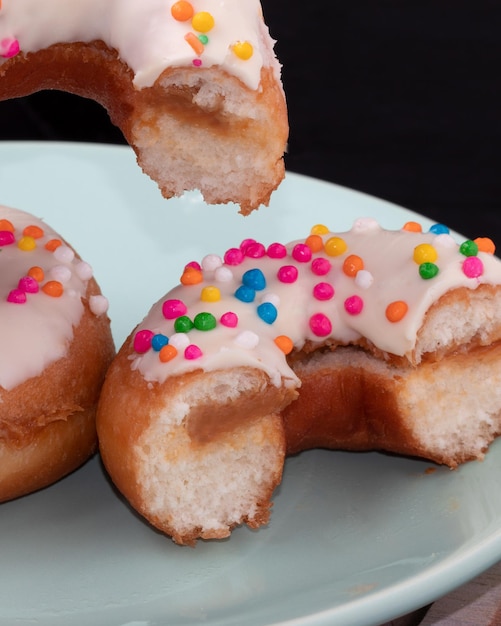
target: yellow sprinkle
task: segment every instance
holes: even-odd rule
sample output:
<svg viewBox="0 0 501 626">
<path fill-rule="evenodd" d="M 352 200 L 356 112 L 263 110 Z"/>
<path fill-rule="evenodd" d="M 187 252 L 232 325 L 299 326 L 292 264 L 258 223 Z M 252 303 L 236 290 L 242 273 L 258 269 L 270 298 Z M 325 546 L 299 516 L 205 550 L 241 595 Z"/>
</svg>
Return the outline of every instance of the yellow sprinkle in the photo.
<svg viewBox="0 0 501 626">
<path fill-rule="evenodd" d="M 221 298 L 220 290 L 214 286 L 207 286 L 202 289 L 201 294 L 201 300 L 205 302 L 218 302 Z"/>
<path fill-rule="evenodd" d="M 243 60 L 247 60 L 251 58 L 253 54 L 253 47 L 251 43 L 247 41 L 242 42 L 238 42 L 233 45 L 232 49 L 235 55 L 239 58 Z"/>
<path fill-rule="evenodd" d="M 207 12 L 203 11 L 197 13 L 193 16 L 192 23 L 193 28 L 197 31 L 204 33 L 209 32 L 213 28 L 215 23 L 212 15 Z"/>
<path fill-rule="evenodd" d="M 317 224 L 312 227 L 310 233 L 313 235 L 323 235 L 328 233 L 329 229 L 325 225 L 321 224 Z"/>
<path fill-rule="evenodd" d="M 27 235 L 29 236 L 24 236 L 19 240 L 18 245 L 19 248 L 24 251 L 30 251 L 35 249 L 36 247 L 36 243 L 35 239 L 31 236 Z"/>
<path fill-rule="evenodd" d="M 436 250 L 432 245 L 427 243 L 423 243 L 415 247 L 413 256 L 413 260 L 419 265 L 426 262 L 433 263 L 437 260 L 438 254 Z"/>
<path fill-rule="evenodd" d="M 334 236 L 328 239 L 325 244 L 325 252 L 330 256 L 338 256 L 343 254 L 347 249 L 347 244 L 345 240 L 339 237 Z"/>
</svg>

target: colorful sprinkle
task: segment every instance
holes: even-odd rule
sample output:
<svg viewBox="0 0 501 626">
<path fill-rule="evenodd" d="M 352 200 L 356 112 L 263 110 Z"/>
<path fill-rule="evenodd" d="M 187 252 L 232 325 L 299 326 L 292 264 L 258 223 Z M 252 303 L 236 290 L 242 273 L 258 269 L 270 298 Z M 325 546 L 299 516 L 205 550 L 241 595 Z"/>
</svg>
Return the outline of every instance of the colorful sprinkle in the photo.
<svg viewBox="0 0 501 626">
<path fill-rule="evenodd" d="M 294 260 L 300 263 L 306 263 L 311 261 L 312 255 L 312 250 L 305 244 L 299 243 L 294 246 L 292 252 L 292 256 Z"/>
<path fill-rule="evenodd" d="M 404 301 L 394 301 L 389 304 L 386 308 L 386 316 L 389 321 L 393 323 L 399 322 L 404 318 L 407 313 L 408 309 L 408 304 Z"/>
<path fill-rule="evenodd" d="M 185 359 L 190 360 L 195 360 L 201 358 L 203 354 L 201 350 L 197 345 L 191 344 L 186 347 L 184 354 Z"/>
<path fill-rule="evenodd" d="M 494 242 L 490 238 L 486 237 L 479 237 L 474 240 L 478 247 L 478 250 L 490 254 L 494 254 L 496 249 Z"/>
<path fill-rule="evenodd" d="M 344 307 L 347 313 L 351 315 L 357 315 L 361 313 L 363 309 L 364 303 L 362 299 L 358 295 L 354 295 L 347 298 L 344 303 Z"/>
<path fill-rule="evenodd" d="M 146 353 L 151 347 L 151 343 L 154 333 L 150 330 L 145 329 L 137 332 L 134 337 L 133 344 L 134 351 L 140 354 Z"/>
<path fill-rule="evenodd" d="M 421 277 L 426 280 L 433 278 L 439 273 L 439 268 L 435 263 L 427 262 L 423 262 L 419 267 L 419 273 Z"/>
<path fill-rule="evenodd" d="M 199 312 L 194 318 L 193 322 L 196 329 L 202 331 L 208 331 L 212 330 L 216 328 L 217 322 L 215 316 L 208 312 Z"/>
<path fill-rule="evenodd" d="M 174 359 L 178 354 L 178 350 L 170 343 L 161 348 L 159 352 L 159 358 L 161 362 L 165 363 L 170 361 Z"/>
<path fill-rule="evenodd" d="M 61 246 L 57 246 L 53 252 L 55 258 L 59 261 L 63 263 L 69 263 L 73 261 L 75 254 L 73 250 L 69 246 L 63 245 L 59 245 Z"/>
<path fill-rule="evenodd" d="M 264 257 L 266 254 L 266 248 L 262 243 L 254 242 L 245 247 L 245 256 L 256 259 Z"/>
<path fill-rule="evenodd" d="M 449 228 L 443 224 L 437 223 L 438 224 L 434 224 L 429 228 L 429 232 L 437 235 L 442 234 L 449 234 L 450 232 Z"/>
<path fill-rule="evenodd" d="M 20 51 L 20 47 L 19 42 L 17 39 L 10 37 L 11 38 L 6 38 L 0 41 L 0 56 L 4 58 L 11 58 L 17 55 Z"/>
<path fill-rule="evenodd" d="M 431 244 L 427 243 L 422 243 L 415 247 L 413 254 L 413 259 L 416 263 L 420 265 L 428 262 L 433 263 L 438 259 L 438 254 L 435 248 Z"/>
<path fill-rule="evenodd" d="M 235 297 L 242 302 L 249 303 L 254 301 L 255 297 L 255 290 L 250 287 L 244 286 L 246 285 L 241 285 L 234 293 Z"/>
<path fill-rule="evenodd" d="M 192 4 L 186 0 L 179 0 L 173 4 L 171 8 L 171 14 L 174 19 L 178 21 L 184 22 L 190 20 L 194 14 L 194 10 Z"/>
<path fill-rule="evenodd" d="M 186 315 L 182 315 L 175 320 L 174 324 L 174 328 L 177 333 L 187 333 L 193 329 L 194 325 L 193 321 Z"/>
<path fill-rule="evenodd" d="M 238 324 L 238 316 L 233 312 L 227 312 L 222 315 L 220 319 L 220 323 L 224 326 L 230 328 L 235 328 Z"/>
<path fill-rule="evenodd" d="M 18 285 L 18 289 L 27 293 L 37 293 L 39 290 L 39 285 L 35 278 L 28 275 L 20 278 Z"/>
<path fill-rule="evenodd" d="M 41 238 L 44 234 L 44 230 L 40 227 L 36 225 L 29 225 L 24 228 L 23 233 L 24 236 L 29 236 L 35 239 Z"/>
<path fill-rule="evenodd" d="M 62 245 L 62 241 L 58 239 L 51 239 L 44 246 L 46 250 L 53 252 L 60 246 Z"/>
<path fill-rule="evenodd" d="M 476 256 L 478 253 L 478 245 L 474 241 L 470 240 L 466 240 L 460 245 L 459 249 L 460 253 L 467 257 Z"/>
<path fill-rule="evenodd" d="M 234 343 L 239 346 L 246 349 L 252 349 L 256 347 L 259 343 L 259 336 L 255 333 L 251 331 L 247 330 L 238 334 L 234 339 Z"/>
<path fill-rule="evenodd" d="M 248 287 L 257 291 L 263 290 L 266 286 L 266 280 L 264 275 L 262 271 L 256 267 L 245 272 L 242 277 L 242 282 L 244 286 Z"/>
<path fill-rule="evenodd" d="M 27 274 L 34 279 L 39 283 L 43 281 L 45 277 L 44 272 L 42 268 L 38 266 L 33 266 L 28 270 Z"/>
<path fill-rule="evenodd" d="M 189 45 L 191 46 L 195 53 L 199 56 L 203 53 L 204 49 L 204 45 L 196 35 L 192 32 L 188 32 L 184 38 Z"/>
<path fill-rule="evenodd" d="M 213 17 L 210 13 L 205 11 L 202 11 L 195 14 L 192 19 L 192 26 L 196 31 L 204 33 L 209 32 L 214 26 L 215 22 Z"/>
<path fill-rule="evenodd" d="M 367 270 L 363 269 L 358 271 L 355 277 L 355 284 L 360 288 L 364 289 L 368 289 L 373 284 L 374 280 L 372 273 Z"/>
<path fill-rule="evenodd" d="M 163 347 L 167 345 L 169 341 L 168 337 L 163 334 L 159 333 L 153 335 L 151 339 L 151 345 L 152 349 L 156 352 L 160 352 Z"/>
<path fill-rule="evenodd" d="M 221 294 L 220 289 L 214 286 L 207 286 L 202 289 L 201 294 L 201 300 L 205 302 L 218 302 L 221 298 Z"/>
<path fill-rule="evenodd" d="M 233 272 L 229 268 L 225 266 L 221 266 L 215 270 L 214 275 L 215 281 L 225 283 L 231 281 L 233 278 Z"/>
<path fill-rule="evenodd" d="M 283 283 L 287 283 L 288 284 L 293 283 L 297 280 L 298 276 L 298 271 L 297 267 L 290 265 L 286 266 L 283 266 L 278 270 L 277 275 L 279 281 Z"/>
<path fill-rule="evenodd" d="M 182 332 L 177 332 L 170 336 L 169 341 L 169 345 L 175 347 L 178 352 L 184 351 L 184 350 L 190 343 L 189 339 L 186 333 Z"/>
<path fill-rule="evenodd" d="M 223 262 L 220 256 L 214 254 L 210 254 L 205 256 L 202 260 L 201 264 L 201 268 L 205 271 L 214 271 L 218 268 L 222 266 Z"/>
<path fill-rule="evenodd" d="M 180 279 L 181 284 L 185 285 L 185 286 L 198 284 L 203 281 L 203 275 L 202 271 L 192 267 L 187 266 L 185 269 Z"/>
<path fill-rule="evenodd" d="M 339 256 L 345 253 L 347 249 L 347 244 L 345 240 L 339 237 L 335 236 L 328 239 L 325 243 L 325 251 L 327 255 L 332 256 Z"/>
<path fill-rule="evenodd" d="M 320 282 L 314 286 L 313 291 L 313 295 L 317 300 L 324 301 L 332 299 L 334 295 L 335 291 L 333 286 L 329 283 L 324 282 Z"/>
<path fill-rule="evenodd" d="M 8 231 L 12 233 L 14 233 L 14 227 L 11 221 L 7 219 L 3 218 L 4 219 L 0 219 L 0 231 Z"/>
<path fill-rule="evenodd" d="M 46 283 L 42 286 L 42 290 L 45 294 L 55 298 L 62 296 L 63 292 L 63 286 L 60 282 L 55 280 L 51 280 Z"/>
<path fill-rule="evenodd" d="M 35 249 L 36 247 L 36 242 L 34 238 L 30 236 L 23 236 L 18 242 L 18 248 L 24 251 L 31 251 Z"/>
<path fill-rule="evenodd" d="M 232 47 L 233 53 L 239 58 L 245 61 L 250 59 L 253 54 L 253 47 L 251 43 L 247 41 L 242 42 L 236 42 Z"/>
<path fill-rule="evenodd" d="M 281 351 L 286 355 L 290 354 L 292 351 L 294 346 L 293 342 L 291 338 L 285 335 L 282 335 L 275 337 L 274 342 Z"/>
<path fill-rule="evenodd" d="M 358 272 L 364 268 L 364 264 L 363 260 L 360 256 L 352 254 L 347 257 L 346 258 L 343 263 L 343 270 L 344 274 L 350 277 L 355 277 Z"/>
<path fill-rule="evenodd" d="M 9 293 L 7 297 L 7 301 L 11 303 L 17 304 L 21 304 L 25 303 L 27 299 L 26 297 L 26 293 L 23 291 L 19 289 L 14 289 L 9 292 Z"/>
<path fill-rule="evenodd" d="M 311 228 L 310 233 L 313 235 L 324 235 L 329 233 L 329 231 L 328 227 L 323 224 L 316 224 Z"/>
<path fill-rule="evenodd" d="M 422 226 L 418 222 L 412 221 L 408 221 L 410 222 L 406 222 L 402 228 L 402 230 L 406 231 L 419 233 L 422 232 Z"/>
<path fill-rule="evenodd" d="M 0 230 L 0 247 L 13 244 L 15 241 L 15 237 L 13 233 L 9 230 Z"/>
<path fill-rule="evenodd" d="M 305 241 L 305 245 L 313 252 L 318 252 L 322 251 L 324 246 L 323 244 L 323 240 L 321 236 L 317 234 L 312 234 L 307 237 Z"/>
<path fill-rule="evenodd" d="M 244 255 L 241 249 L 237 248 L 231 248 L 227 250 L 224 256 L 224 262 L 231 266 L 237 266 L 242 263 L 244 259 Z"/>
<path fill-rule="evenodd" d="M 270 302 L 262 302 L 257 308 L 257 314 L 265 323 L 269 324 L 273 324 L 276 320 L 278 313 L 276 307 Z"/>
<path fill-rule="evenodd" d="M 284 258 L 287 254 L 287 248 L 282 243 L 271 243 L 267 250 L 267 255 L 271 258 L 275 259 L 279 259 Z"/>
<path fill-rule="evenodd" d="M 162 310 L 163 316 L 167 319 L 175 319 L 183 315 L 187 312 L 187 308 L 184 302 L 178 299 L 169 299 L 164 302 L 162 306 Z"/>
<path fill-rule="evenodd" d="M 463 262 L 462 267 L 464 274 L 469 278 L 476 278 L 482 275 L 484 270 L 483 263 L 479 257 L 475 256 L 468 256 Z"/>
<path fill-rule="evenodd" d="M 313 334 L 320 337 L 326 337 L 330 335 L 332 330 L 332 325 L 329 319 L 324 313 L 318 313 L 311 316 L 309 322 L 309 326 Z"/>
<path fill-rule="evenodd" d="M 311 265 L 311 269 L 314 274 L 318 276 L 323 276 L 329 273 L 332 267 L 331 262 L 327 259 L 319 257 L 313 260 Z"/>
</svg>

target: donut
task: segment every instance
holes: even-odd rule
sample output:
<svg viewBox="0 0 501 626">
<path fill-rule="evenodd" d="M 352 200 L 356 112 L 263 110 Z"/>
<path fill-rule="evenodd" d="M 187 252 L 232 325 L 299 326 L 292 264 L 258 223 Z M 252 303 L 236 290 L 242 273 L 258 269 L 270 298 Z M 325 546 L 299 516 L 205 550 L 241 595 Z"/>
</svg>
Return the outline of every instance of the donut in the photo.
<svg viewBox="0 0 501 626">
<path fill-rule="evenodd" d="M 46 89 L 61 90 L 92 99 L 103 105 L 136 154 L 139 165 L 158 185 L 165 198 L 182 195 L 184 191 L 198 189 L 208 204 L 235 202 L 243 214 L 268 203 L 271 194 L 284 177 L 284 155 L 288 134 L 287 110 L 281 78 L 281 67 L 274 53 L 274 43 L 265 24 L 259 0 L 181 0 L 157 1 L 92 0 L 88 1 L 47 0 L 42 6 L 35 0 L 3 0 L 0 4 L 0 100 L 24 96 Z"/>
<path fill-rule="evenodd" d="M 106 370 L 115 354 L 107 311 L 109 302 L 101 293 L 90 265 L 81 259 L 72 247 L 45 222 L 28 213 L 1 205 L 0 210 L 0 408 L 0 502 L 5 502 L 48 486 L 83 464 L 97 449 L 95 418 L 98 397 Z"/>
<path fill-rule="evenodd" d="M 372 218 L 359 218 L 348 232 L 337 233 L 318 223 L 306 237 L 286 245 L 248 240 L 220 255 L 210 254 L 185 266 L 179 284 L 159 300 L 126 339 L 108 371 L 99 402 L 97 424 L 100 451 L 106 470 L 120 492 L 145 519 L 180 544 L 192 545 L 199 539 L 226 538 L 235 526 L 245 524 L 254 529 L 268 523 L 274 490 L 281 481 L 285 457 L 313 448 L 356 451 L 372 450 L 422 458 L 454 468 L 468 460 L 482 459 L 492 441 L 501 433 L 501 330 L 501 263 L 489 238 L 459 240 L 444 226 L 436 223 L 426 233 L 418 223 L 408 222 L 399 230 L 387 230 Z"/>
</svg>

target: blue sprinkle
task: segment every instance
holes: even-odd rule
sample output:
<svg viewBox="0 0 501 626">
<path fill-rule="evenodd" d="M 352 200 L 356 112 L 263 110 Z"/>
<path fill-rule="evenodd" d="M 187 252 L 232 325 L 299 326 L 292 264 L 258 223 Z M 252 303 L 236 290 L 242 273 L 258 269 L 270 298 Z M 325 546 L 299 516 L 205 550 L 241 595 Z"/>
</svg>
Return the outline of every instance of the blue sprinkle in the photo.
<svg viewBox="0 0 501 626">
<path fill-rule="evenodd" d="M 269 324 L 274 323 L 277 317 L 278 313 L 276 307 L 270 302 L 264 302 L 257 307 L 257 312 L 259 317 L 265 322 Z"/>
<path fill-rule="evenodd" d="M 151 346 L 154 351 L 158 352 L 169 342 L 168 337 L 162 334 L 157 334 L 152 337 L 151 344 Z"/>
<path fill-rule="evenodd" d="M 442 224 L 436 224 L 432 225 L 429 230 L 429 232 L 430 232 L 437 235 L 440 234 L 449 234 L 450 231 L 448 227 Z"/>
<path fill-rule="evenodd" d="M 254 268 L 245 272 L 242 277 L 242 283 L 246 286 L 251 288 L 257 291 L 263 290 L 266 286 L 266 280 L 264 275 L 262 271 L 258 268 Z"/>
<path fill-rule="evenodd" d="M 253 302 L 255 298 L 255 290 L 245 285 L 241 285 L 235 292 L 235 297 L 241 301 L 246 303 Z"/>
</svg>

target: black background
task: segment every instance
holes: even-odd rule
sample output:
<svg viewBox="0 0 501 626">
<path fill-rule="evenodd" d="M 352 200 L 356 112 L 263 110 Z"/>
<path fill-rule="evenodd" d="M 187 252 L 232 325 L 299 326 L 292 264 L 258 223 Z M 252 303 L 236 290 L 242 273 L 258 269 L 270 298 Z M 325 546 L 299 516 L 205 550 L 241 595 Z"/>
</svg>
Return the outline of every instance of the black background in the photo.
<svg viewBox="0 0 501 626">
<path fill-rule="evenodd" d="M 376 195 L 420 212 L 471 237 L 490 235 L 501 249 L 501 3 L 482 0 L 391 1 L 314 0 L 300 3 L 296 0 L 263 0 L 265 17 L 273 37 L 277 40 L 276 51 L 283 65 L 283 80 L 289 106 L 290 138 L 286 164 L 289 170 L 320 178 Z M 0 139 L 63 140 L 124 143 L 120 132 L 112 126 L 105 111 L 96 103 L 58 92 L 42 92 L 26 98 L 0 103 Z"/>
</svg>

